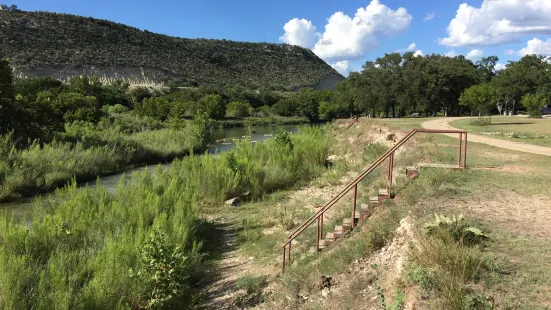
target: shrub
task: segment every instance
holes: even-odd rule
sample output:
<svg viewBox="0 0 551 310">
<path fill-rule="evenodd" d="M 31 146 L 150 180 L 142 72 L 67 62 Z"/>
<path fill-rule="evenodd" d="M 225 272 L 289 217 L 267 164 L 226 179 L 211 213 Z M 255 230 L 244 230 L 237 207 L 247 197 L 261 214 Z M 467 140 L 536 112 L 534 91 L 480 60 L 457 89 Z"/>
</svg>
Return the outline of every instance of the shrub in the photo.
<svg viewBox="0 0 551 310">
<path fill-rule="evenodd" d="M 441 215 L 435 214 L 435 221 L 425 223 L 425 229 L 428 235 L 442 237 L 442 233 L 448 235 L 455 241 L 470 245 L 475 244 L 479 244 L 488 239 L 488 236 L 481 230 L 468 224 L 463 217 L 463 215 L 448 217 Z"/>
<path fill-rule="evenodd" d="M 527 109 L 530 117 L 534 117 L 536 118 L 541 117 L 542 113 L 541 109 L 543 108 L 547 101 L 547 97 L 542 93 L 537 93 L 535 94 L 527 94 L 522 97 L 522 103 Z"/>
<path fill-rule="evenodd" d="M 232 117 L 246 117 L 250 115 L 252 113 L 253 109 L 249 102 L 231 102 L 227 105 L 226 110 L 226 115 Z"/>
</svg>

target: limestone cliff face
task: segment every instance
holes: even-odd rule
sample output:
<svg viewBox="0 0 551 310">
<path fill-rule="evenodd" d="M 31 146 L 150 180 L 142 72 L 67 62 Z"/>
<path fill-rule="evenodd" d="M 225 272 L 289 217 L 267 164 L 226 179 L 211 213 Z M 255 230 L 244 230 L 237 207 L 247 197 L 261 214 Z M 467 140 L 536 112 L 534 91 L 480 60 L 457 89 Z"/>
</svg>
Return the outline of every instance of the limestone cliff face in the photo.
<svg viewBox="0 0 551 310">
<path fill-rule="evenodd" d="M 186 39 L 157 34 L 113 22 L 71 15 L 42 12 L 16 12 L 0 11 L 0 57 L 8 57 L 17 77 L 51 76 L 62 80 L 72 76 L 93 75 L 106 79 L 125 79 L 132 83 L 175 84 L 179 86 L 220 85 L 240 85 L 252 88 L 273 87 L 290 90 L 306 87 L 330 89 L 343 77 L 311 51 L 297 46 L 282 44 L 238 42 L 224 40 Z"/>
<path fill-rule="evenodd" d="M 171 74 L 163 71 L 152 68 L 136 67 L 110 67 L 82 65 L 78 66 L 51 66 L 44 65 L 40 66 L 14 66 L 14 75 L 18 78 L 28 78 L 46 76 L 50 76 L 61 81 L 65 81 L 72 77 L 84 75 L 89 76 L 97 76 L 100 80 L 108 82 L 114 80 L 122 80 L 128 82 L 133 85 L 163 85 L 172 78 Z"/>
</svg>

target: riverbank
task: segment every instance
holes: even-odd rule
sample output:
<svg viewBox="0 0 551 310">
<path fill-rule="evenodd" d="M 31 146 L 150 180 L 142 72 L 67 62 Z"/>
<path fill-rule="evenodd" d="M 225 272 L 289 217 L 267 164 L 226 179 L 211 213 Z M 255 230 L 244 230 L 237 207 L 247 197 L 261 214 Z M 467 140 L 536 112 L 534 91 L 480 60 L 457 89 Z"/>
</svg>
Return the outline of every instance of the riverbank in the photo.
<svg viewBox="0 0 551 310">
<path fill-rule="evenodd" d="M 185 308 L 200 302 L 200 297 L 193 288 L 203 277 L 202 271 L 216 250 L 216 227 L 198 217 L 197 211 L 208 212 L 211 207 L 221 205 L 225 199 L 248 193 L 247 199 L 258 200 L 269 193 L 309 181 L 324 171 L 324 163 L 331 143 L 323 128 L 304 127 L 292 136 L 282 129 L 265 143 L 238 142 L 235 148 L 218 156 L 203 155 L 186 157 L 175 161 L 168 169 L 142 172 L 128 180 L 122 177 L 116 190 L 112 195 L 100 185 L 93 188 L 77 188 L 76 184 L 57 191 L 50 197 L 43 197 L 34 202 L 32 217 L 19 221 L 3 216 L 0 222 L 0 279 L 0 308 L 141 308 L 148 307 L 165 308 L 169 306 Z"/>
<path fill-rule="evenodd" d="M 68 183 L 71 179 L 75 179 L 79 184 L 94 181 L 97 177 L 116 176 L 120 177 L 122 172 L 131 173 L 132 169 L 149 165 L 166 164 L 172 161 L 189 155 L 189 147 L 190 139 L 187 132 L 168 129 L 159 129 L 135 133 L 114 136 L 106 131 L 90 131 L 85 135 L 79 135 L 74 143 L 53 143 L 40 146 L 36 144 L 24 150 L 15 149 L 11 140 L 7 137 L 3 137 L 3 150 L 12 150 L 10 154 L 3 157 L 4 163 L 9 169 L 0 170 L 0 176 L 5 175 L 0 180 L 0 203 L 14 202 L 18 199 L 47 193 Z M 201 147 L 196 143 L 191 146 L 196 154 L 201 154 L 206 151 L 212 152 L 225 151 L 235 147 L 235 140 L 239 139 L 248 134 L 248 130 L 243 127 L 213 129 L 209 132 L 212 136 L 213 140 L 208 147 Z M 262 141 L 269 137 L 279 129 L 290 131 L 297 131 L 296 126 L 286 125 L 273 125 L 269 126 L 256 126 L 251 141 Z M 29 174 L 34 177 L 25 179 Z M 86 164 L 93 161 L 94 165 Z"/>
<path fill-rule="evenodd" d="M 18 147 L 14 138 L 10 135 L 0 136 L 0 201 L 3 202 L 47 192 L 64 185 L 73 178 L 80 182 L 92 180 L 99 176 L 114 174 L 136 166 L 170 161 L 176 158 L 188 155 L 190 151 L 200 153 L 206 150 L 205 133 L 195 132 L 191 125 L 183 130 L 166 129 L 146 130 L 138 132 L 126 132 L 119 127 L 112 125 L 104 127 L 88 124 L 74 124 L 67 127 L 67 132 L 62 134 L 55 140 L 49 143 L 41 144 L 38 140 L 23 148 Z"/>
<path fill-rule="evenodd" d="M 296 125 L 303 124 L 307 124 L 311 122 L 305 117 L 291 117 L 271 116 L 266 117 L 254 117 L 238 118 L 230 119 L 226 118 L 217 122 L 217 128 L 227 128 L 242 127 L 255 126 L 278 125 L 289 125 L 293 124 Z"/>
</svg>

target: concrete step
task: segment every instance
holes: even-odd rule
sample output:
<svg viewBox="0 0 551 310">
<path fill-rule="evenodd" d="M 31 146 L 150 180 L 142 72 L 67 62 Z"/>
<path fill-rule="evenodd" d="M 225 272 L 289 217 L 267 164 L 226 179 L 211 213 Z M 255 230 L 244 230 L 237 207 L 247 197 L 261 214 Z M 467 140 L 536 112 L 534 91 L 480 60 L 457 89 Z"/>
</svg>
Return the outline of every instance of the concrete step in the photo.
<svg viewBox="0 0 551 310">
<path fill-rule="evenodd" d="M 322 250 L 326 247 L 326 241 L 324 239 L 320 239 L 322 240 L 319 240 L 319 249 Z"/>
<path fill-rule="evenodd" d="M 352 222 L 351 218 L 346 218 L 342 220 L 344 221 L 343 222 L 342 227 L 346 230 L 351 230 L 352 228 Z"/>
<path fill-rule="evenodd" d="M 344 233 L 343 227 L 339 225 L 337 225 L 336 227 L 335 225 L 334 234 L 335 240 L 339 239 L 337 238 L 342 238 L 342 237 Z"/>
<path fill-rule="evenodd" d="M 418 176 L 419 175 L 419 171 L 417 167 L 413 166 L 410 166 L 406 167 L 406 176 L 412 178 L 414 178 Z"/>
<path fill-rule="evenodd" d="M 330 232 L 326 233 L 325 239 L 326 245 L 329 245 L 335 242 L 335 234 Z"/>
<path fill-rule="evenodd" d="M 380 202 L 379 201 L 379 197 L 377 196 L 371 196 L 369 199 L 369 205 L 371 209 L 375 208 L 375 207 L 379 206 Z"/>
<path fill-rule="evenodd" d="M 370 216 L 371 214 L 370 210 L 370 206 L 367 204 L 361 204 L 360 213 L 361 214 L 361 218 L 359 219 L 363 220 L 365 218 Z"/>
<path fill-rule="evenodd" d="M 383 201 L 390 198 L 390 197 L 387 189 L 379 189 L 378 194 L 378 199 L 379 203 L 385 202 Z"/>
</svg>

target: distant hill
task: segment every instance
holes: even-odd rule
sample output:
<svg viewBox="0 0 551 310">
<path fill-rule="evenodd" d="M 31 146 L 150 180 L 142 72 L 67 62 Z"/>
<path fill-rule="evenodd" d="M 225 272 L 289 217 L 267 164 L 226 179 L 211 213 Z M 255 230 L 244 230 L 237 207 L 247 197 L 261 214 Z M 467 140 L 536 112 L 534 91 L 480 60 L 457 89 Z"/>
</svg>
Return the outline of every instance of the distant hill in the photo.
<svg viewBox="0 0 551 310">
<path fill-rule="evenodd" d="M 42 12 L 17 12 L 0 10 L 0 57 L 7 57 L 15 70 L 16 76 L 23 77 L 43 76 L 47 75 L 62 79 L 81 74 L 97 75 L 101 78 L 124 78 L 137 83 L 173 83 L 179 86 L 222 85 L 237 84 L 253 88 L 273 86 L 277 88 L 290 90 L 302 87 L 330 88 L 343 77 L 311 51 L 297 46 L 282 44 L 236 42 L 224 40 L 196 39 L 186 39 L 157 34 L 109 21 L 71 15 Z"/>
</svg>

